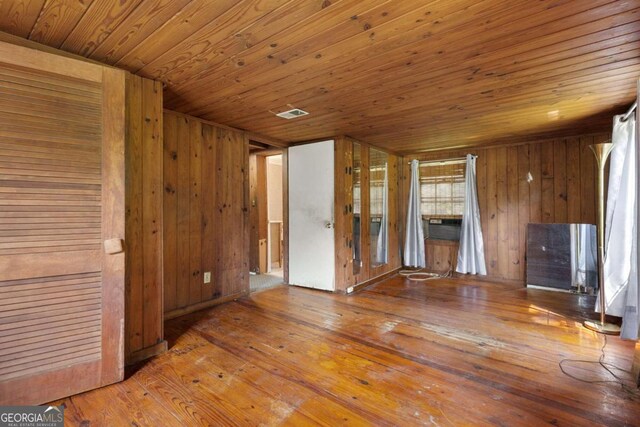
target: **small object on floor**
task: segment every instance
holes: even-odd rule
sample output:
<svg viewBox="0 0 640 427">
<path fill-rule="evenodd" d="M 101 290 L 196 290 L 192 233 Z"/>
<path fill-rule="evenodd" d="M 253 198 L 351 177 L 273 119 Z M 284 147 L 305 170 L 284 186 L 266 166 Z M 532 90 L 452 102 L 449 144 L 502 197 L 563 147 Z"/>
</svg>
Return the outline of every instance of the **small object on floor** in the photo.
<svg viewBox="0 0 640 427">
<path fill-rule="evenodd" d="M 443 274 L 438 273 L 426 272 L 421 269 L 409 269 L 405 270 L 400 270 L 399 273 L 402 276 L 406 277 L 408 280 L 420 282 L 430 280 L 449 277 L 451 276 L 451 270 L 450 270 Z"/>
</svg>

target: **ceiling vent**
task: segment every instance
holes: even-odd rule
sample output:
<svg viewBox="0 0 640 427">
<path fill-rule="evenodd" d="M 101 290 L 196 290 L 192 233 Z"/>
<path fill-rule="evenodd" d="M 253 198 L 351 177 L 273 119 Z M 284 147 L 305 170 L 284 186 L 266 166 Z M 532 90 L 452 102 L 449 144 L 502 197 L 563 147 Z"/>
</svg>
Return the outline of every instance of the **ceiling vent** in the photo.
<svg viewBox="0 0 640 427">
<path fill-rule="evenodd" d="M 298 117 L 304 116 L 309 114 L 309 113 L 303 110 L 296 108 L 290 110 L 275 114 L 279 117 L 287 119 L 292 119 Z"/>
</svg>

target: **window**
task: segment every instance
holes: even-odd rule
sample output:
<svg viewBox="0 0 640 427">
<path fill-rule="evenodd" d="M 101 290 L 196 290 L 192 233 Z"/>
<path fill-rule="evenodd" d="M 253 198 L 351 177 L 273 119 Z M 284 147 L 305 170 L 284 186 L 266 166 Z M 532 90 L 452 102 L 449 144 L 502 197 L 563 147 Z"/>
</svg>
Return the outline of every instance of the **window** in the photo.
<svg viewBox="0 0 640 427">
<path fill-rule="evenodd" d="M 445 218 L 457 218 L 462 216 L 464 208 L 465 182 L 465 178 L 466 160 L 445 160 L 436 162 L 421 162 L 420 169 L 421 213 L 426 218 L 434 217 Z"/>
</svg>

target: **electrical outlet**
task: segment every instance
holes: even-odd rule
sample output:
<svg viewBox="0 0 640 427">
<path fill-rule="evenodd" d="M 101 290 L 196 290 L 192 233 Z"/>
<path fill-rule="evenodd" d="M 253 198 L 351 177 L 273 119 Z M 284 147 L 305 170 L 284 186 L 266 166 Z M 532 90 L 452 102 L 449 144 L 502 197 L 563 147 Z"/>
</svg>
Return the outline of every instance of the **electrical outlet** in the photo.
<svg viewBox="0 0 640 427">
<path fill-rule="evenodd" d="M 207 284 L 211 282 L 211 272 L 205 272 L 204 275 L 204 283 Z"/>
</svg>

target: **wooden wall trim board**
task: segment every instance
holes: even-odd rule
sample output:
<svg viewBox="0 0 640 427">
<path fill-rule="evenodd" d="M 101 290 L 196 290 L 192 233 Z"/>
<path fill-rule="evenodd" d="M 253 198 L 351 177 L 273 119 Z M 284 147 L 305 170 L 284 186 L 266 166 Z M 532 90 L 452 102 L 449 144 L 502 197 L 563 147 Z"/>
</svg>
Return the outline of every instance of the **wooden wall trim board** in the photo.
<svg viewBox="0 0 640 427">
<path fill-rule="evenodd" d="M 359 282 L 352 287 L 351 292 L 346 291 L 345 289 L 344 293 L 352 294 L 352 293 L 363 290 L 368 287 L 372 285 L 380 282 L 397 274 L 403 267 L 397 267 L 379 276 L 377 276 L 361 282 Z"/>
<path fill-rule="evenodd" d="M 168 350 L 168 345 L 167 341 L 163 339 L 163 340 L 155 345 L 134 352 L 127 355 L 126 364 L 128 365 L 132 365 L 142 361 L 161 354 Z"/>
<path fill-rule="evenodd" d="M 164 314 L 164 320 L 168 320 L 185 315 L 191 313 L 202 310 L 231 301 L 236 300 L 243 297 L 248 295 L 250 291 L 246 290 L 241 292 L 235 293 L 199 303 L 195 304 L 185 307 L 176 309 L 169 311 Z"/>
<path fill-rule="evenodd" d="M 409 156 L 408 159 L 433 160 L 464 156 L 468 153 L 477 154 L 477 185 L 488 275 L 490 278 L 525 282 L 525 262 L 526 224 L 530 222 L 554 223 L 567 221 L 593 224 L 595 220 L 595 161 L 588 145 L 610 139 L 610 134 L 600 133 L 514 144 L 451 150 L 443 150 Z M 409 165 L 404 161 L 404 176 L 409 177 Z M 406 179 L 403 184 L 405 194 L 409 183 Z M 529 172 L 534 179 L 530 182 L 526 181 Z"/>
<path fill-rule="evenodd" d="M 165 110 L 164 115 L 164 246 L 164 301 L 165 317 L 187 312 L 194 307 L 203 307 L 211 302 L 248 292 L 249 287 L 249 208 L 250 204 L 249 171 L 249 141 L 244 133 L 227 127 L 220 127 L 199 119 Z M 203 278 L 205 272 L 211 272 L 211 283 L 205 284 Z"/>
<path fill-rule="evenodd" d="M 139 361 L 142 356 L 152 354 L 162 349 L 164 340 L 163 307 L 163 188 L 162 184 L 163 168 L 163 136 L 162 83 L 132 75 L 127 73 L 126 86 L 126 119 L 127 125 L 125 166 L 126 184 L 125 200 L 126 210 L 126 268 L 125 272 L 126 294 L 126 360 L 128 364 Z"/>
<path fill-rule="evenodd" d="M 21 46 L 40 51 L 54 54 L 59 56 L 73 59 L 84 62 L 110 68 L 119 69 L 114 67 L 83 56 L 68 52 L 43 44 L 14 35 L 6 32 L 0 31 L 0 41 L 12 44 L 17 46 Z"/>
<path fill-rule="evenodd" d="M 355 284 L 353 276 L 353 203 L 352 173 L 353 165 L 353 141 L 344 137 L 336 137 L 334 141 L 334 223 L 335 255 L 335 275 L 336 291 L 344 292 L 348 286 Z"/>
</svg>

